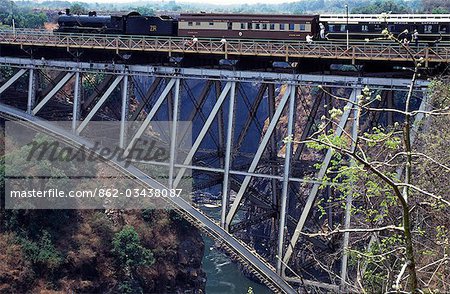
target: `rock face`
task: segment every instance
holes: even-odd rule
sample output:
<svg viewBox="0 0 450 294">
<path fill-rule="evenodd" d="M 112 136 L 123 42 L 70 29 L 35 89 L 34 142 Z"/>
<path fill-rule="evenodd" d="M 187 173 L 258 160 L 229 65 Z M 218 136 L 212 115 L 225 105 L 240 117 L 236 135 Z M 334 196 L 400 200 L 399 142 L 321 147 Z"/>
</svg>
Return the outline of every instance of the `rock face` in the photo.
<svg viewBox="0 0 450 294">
<path fill-rule="evenodd" d="M 1 227 L 0 238 L 0 293 L 66 293 L 70 292 L 79 293 L 204 293 L 206 276 L 202 269 L 202 260 L 204 249 L 204 243 L 199 231 L 170 211 L 153 210 L 144 214 L 140 211 L 122 212 L 120 224 L 115 224 L 103 211 L 65 211 L 55 212 L 23 211 L 12 214 L 0 210 Z M 138 234 L 140 244 L 152 252 L 155 262 L 151 265 L 141 265 L 134 269 L 131 274 L 127 274 L 126 265 L 120 264 L 112 249 L 112 242 L 115 236 L 125 225 L 133 227 Z M 14 221 L 14 227 L 10 225 Z"/>
</svg>

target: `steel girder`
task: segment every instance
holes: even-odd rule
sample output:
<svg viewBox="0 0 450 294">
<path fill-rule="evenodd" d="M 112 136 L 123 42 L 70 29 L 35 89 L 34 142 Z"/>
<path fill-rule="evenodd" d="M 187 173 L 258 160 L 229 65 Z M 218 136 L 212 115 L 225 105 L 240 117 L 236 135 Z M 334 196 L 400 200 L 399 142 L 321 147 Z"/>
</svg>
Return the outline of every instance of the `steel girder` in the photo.
<svg viewBox="0 0 450 294">
<path fill-rule="evenodd" d="M 45 63 L 39 60 L 0 58 L 0 64 L 19 68 L 18 72 L 4 84 L 0 86 L 0 94 L 13 85 L 24 73 L 29 72 L 27 108 L 31 114 L 36 116 L 55 93 L 74 77 L 73 102 L 71 109 L 72 128 L 78 135 L 95 116 L 100 114 L 103 106 L 116 88 L 121 86 L 120 103 L 120 143 L 128 153 L 136 140 L 141 137 L 171 92 L 173 97 L 167 119 L 172 122 L 170 136 L 170 163 L 147 162 L 147 164 L 157 164 L 169 167 L 169 185 L 176 186 L 186 170 L 212 173 L 214 182 L 222 177 L 222 208 L 219 229 L 224 228 L 234 232 L 240 229 L 256 225 L 268 219 L 273 219 L 273 235 L 277 232 L 277 259 L 263 261 L 267 264 L 277 264 L 278 274 L 288 264 L 318 192 L 318 187 L 322 182 L 295 177 L 290 174 L 293 161 L 299 160 L 304 146 L 298 148 L 294 156 L 291 140 L 285 140 L 286 150 L 284 158 L 278 158 L 277 149 L 280 117 L 287 117 L 287 137 L 294 135 L 295 117 L 295 105 L 298 98 L 296 88 L 306 85 L 310 87 L 327 82 L 327 88 L 341 87 L 354 89 L 355 85 L 367 85 L 388 91 L 392 89 L 406 91 L 405 86 L 410 81 L 374 78 L 355 78 L 349 77 L 237 72 L 218 70 L 96 64 L 87 64 L 46 60 Z M 136 132 L 128 134 L 125 126 L 130 108 L 130 79 L 135 76 L 145 76 L 154 78 L 153 84 L 149 87 L 143 100 L 131 117 L 134 120 L 146 108 L 146 117 Z M 183 164 L 175 161 L 176 140 L 175 134 L 185 134 L 186 130 L 179 128 L 179 117 L 186 117 L 190 120 L 196 121 L 209 102 L 210 107 L 198 133 L 193 137 L 193 144 Z M 81 80 L 85 73 L 102 73 L 111 76 L 111 80 L 91 101 L 98 100 L 84 119 L 80 114 L 82 97 Z M 34 106 L 36 72 L 47 68 L 63 72 L 62 77 L 38 105 Z M 248 117 L 240 134 L 236 132 L 236 117 L 242 97 L 236 89 L 245 85 L 260 85 L 258 93 L 249 99 L 250 107 Z M 312 186 L 298 222 L 289 212 L 289 202 L 297 202 L 289 183 L 308 183 Z M 180 106 L 186 98 L 180 90 L 180 85 L 188 87 L 186 80 L 205 80 L 204 84 L 198 96 L 192 98 L 193 108 L 189 110 Z M 205 150 L 201 145 L 208 134 L 219 142 L 219 156 L 216 150 L 211 150 L 210 156 L 220 157 L 218 165 L 197 163 Z M 267 99 L 265 118 L 270 120 L 264 134 L 249 134 L 249 127 L 252 123 L 265 99 Z M 236 154 L 245 136 L 251 136 L 252 140 L 257 142 L 254 153 L 244 154 L 251 159 L 244 162 L 237 162 Z M 306 139 L 320 105 L 320 98 L 311 101 L 311 112 L 300 140 Z M 247 209 L 249 205 L 259 208 L 248 210 L 259 214 L 252 215 L 245 221 L 237 222 L 235 216 L 242 208 Z M 317 178 L 323 177 L 331 156 L 328 150 Z M 296 222 L 296 228 L 290 236 L 288 230 L 284 230 L 286 219 L 289 223 Z M 350 115 L 350 110 L 345 110 L 339 125 L 342 130 Z M 425 81 L 419 81 L 417 91 L 424 92 Z M 316 285 L 335 288 L 313 281 L 309 281 L 311 285 Z M 219 97 L 211 95 L 213 83 Z M 213 133 L 215 119 L 218 123 L 218 133 Z M 350 99 L 354 100 L 358 93 L 355 89 Z M 263 190 L 259 185 L 268 185 L 269 189 Z M 164 85 L 161 93 L 157 92 L 160 85 Z M 275 92 L 280 85 L 282 89 L 280 94 Z M 235 199 L 231 197 L 232 191 L 236 192 Z M 283 277 L 295 283 L 294 278 Z M 288 244 L 284 241 L 290 237 Z"/>
</svg>

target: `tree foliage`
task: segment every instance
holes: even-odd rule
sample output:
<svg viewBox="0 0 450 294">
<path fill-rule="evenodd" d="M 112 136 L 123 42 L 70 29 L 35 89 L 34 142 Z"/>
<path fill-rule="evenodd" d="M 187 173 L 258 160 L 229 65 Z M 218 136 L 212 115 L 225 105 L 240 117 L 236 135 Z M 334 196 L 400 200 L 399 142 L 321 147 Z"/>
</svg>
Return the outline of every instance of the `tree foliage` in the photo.
<svg viewBox="0 0 450 294">
<path fill-rule="evenodd" d="M 329 93 L 335 100 L 315 132 L 308 140 L 308 146 L 318 150 L 330 150 L 333 155 L 321 188 L 331 187 L 334 196 L 327 199 L 327 205 L 333 206 L 334 213 L 342 216 L 348 211 L 351 218 L 351 227 L 343 229 L 336 224 L 326 229 L 326 233 L 305 234 L 310 237 L 329 236 L 340 233 L 349 234 L 349 244 L 345 246 L 342 256 L 349 255 L 349 275 L 344 284 L 332 273 L 341 260 L 328 257 L 325 264 L 315 259 L 319 268 L 328 270 L 331 281 L 343 284 L 352 292 L 377 293 L 394 291 L 421 292 L 448 292 L 450 288 L 449 252 L 450 212 L 450 191 L 448 187 L 448 179 L 450 175 L 450 150 L 447 146 L 450 136 L 446 126 L 450 123 L 450 88 L 447 82 L 433 82 L 430 88 L 432 93 L 430 101 L 423 102 L 414 95 L 414 88 L 423 60 L 412 58 L 414 69 L 409 90 L 401 97 L 396 97 L 397 107 L 380 108 L 375 106 L 382 98 L 378 91 L 364 87 L 360 96 L 354 101 Z M 395 124 L 365 128 L 367 117 L 363 113 L 397 116 Z M 338 127 L 345 111 L 353 112 L 353 126 L 342 129 Z M 396 42 L 406 50 L 410 50 L 385 29 L 386 39 Z M 319 211 L 322 216 L 328 212 L 321 197 L 319 201 Z M 426 116 L 421 124 L 412 124 L 422 116 Z M 420 102 L 424 107 L 417 111 Z M 419 136 L 415 135 L 420 127 Z M 342 131 L 342 137 L 336 130 Z"/>
<path fill-rule="evenodd" d="M 73 3 L 70 7 L 70 11 L 72 14 L 81 15 L 86 15 L 88 11 L 82 3 Z"/>
<path fill-rule="evenodd" d="M 393 0 L 377 0 L 369 3 L 369 4 L 352 9 L 352 13 L 372 14 L 387 13 L 391 13 L 395 14 L 399 13 L 402 14 L 410 12 L 410 8 L 408 8 L 407 4 L 402 0 L 397 1 Z"/>
<path fill-rule="evenodd" d="M 42 12 L 36 12 L 29 8 L 24 8 L 18 7 L 14 1 L 0 0 L 0 23 L 5 25 L 12 26 L 14 21 L 15 26 L 18 28 L 43 28 L 44 24 L 48 19 L 46 14 Z"/>
<path fill-rule="evenodd" d="M 113 239 L 113 252 L 118 258 L 119 262 L 131 268 L 136 268 L 137 266 L 144 265 L 149 266 L 153 264 L 154 262 L 153 254 L 150 250 L 143 247 L 140 241 L 139 235 L 132 226 L 125 226 L 122 230 L 115 235 Z"/>
<path fill-rule="evenodd" d="M 450 9 L 450 3 L 449 1 L 435 0 L 422 0 L 422 5 L 424 12 L 432 13 L 441 14 L 449 13 Z"/>
</svg>

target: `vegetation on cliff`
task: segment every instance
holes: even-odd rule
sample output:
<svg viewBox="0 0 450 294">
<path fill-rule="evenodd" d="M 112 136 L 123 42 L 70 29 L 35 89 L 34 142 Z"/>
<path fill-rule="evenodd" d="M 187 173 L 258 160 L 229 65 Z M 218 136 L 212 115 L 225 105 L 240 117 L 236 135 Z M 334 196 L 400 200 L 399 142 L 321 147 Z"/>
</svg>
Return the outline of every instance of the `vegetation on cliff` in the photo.
<svg viewBox="0 0 450 294">
<path fill-rule="evenodd" d="M 42 210 L 36 209 L 4 210 L 5 186 L 4 182 L 5 166 L 11 163 L 10 169 L 34 170 L 44 168 L 50 170 L 53 176 L 66 177 L 61 170 L 46 161 L 39 162 L 41 166 L 26 163 L 26 154 L 31 146 L 24 145 L 1 157 L 0 173 L 1 171 L 0 233 L 0 293 L 17 293 L 49 291 L 53 293 L 65 293 L 69 292 L 86 293 L 112 292 L 117 293 L 153 293 L 193 291 L 197 293 L 203 293 L 206 281 L 205 274 L 201 268 L 204 248 L 202 236 L 197 230 L 170 210 L 66 210 Z M 4 138 L 2 134 L 1 139 L 3 144 Z"/>
</svg>

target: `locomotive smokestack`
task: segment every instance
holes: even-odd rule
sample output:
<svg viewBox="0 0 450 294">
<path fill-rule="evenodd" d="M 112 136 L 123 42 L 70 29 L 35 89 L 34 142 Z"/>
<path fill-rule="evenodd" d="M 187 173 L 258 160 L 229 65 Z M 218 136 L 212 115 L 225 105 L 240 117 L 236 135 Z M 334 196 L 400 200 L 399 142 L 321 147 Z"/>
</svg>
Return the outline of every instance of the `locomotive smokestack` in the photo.
<svg viewBox="0 0 450 294">
<path fill-rule="evenodd" d="M 68 7 L 66 10 L 66 15 L 70 15 L 70 10 Z"/>
</svg>

